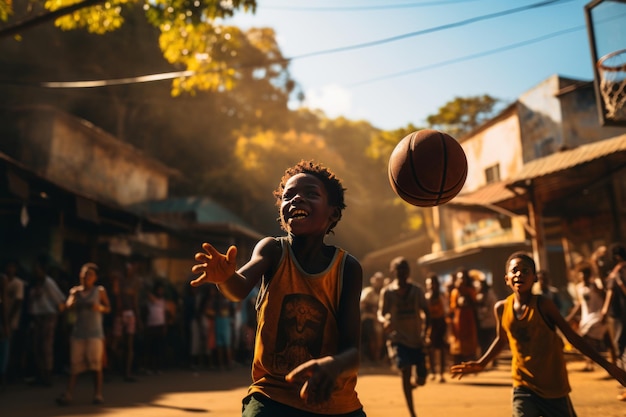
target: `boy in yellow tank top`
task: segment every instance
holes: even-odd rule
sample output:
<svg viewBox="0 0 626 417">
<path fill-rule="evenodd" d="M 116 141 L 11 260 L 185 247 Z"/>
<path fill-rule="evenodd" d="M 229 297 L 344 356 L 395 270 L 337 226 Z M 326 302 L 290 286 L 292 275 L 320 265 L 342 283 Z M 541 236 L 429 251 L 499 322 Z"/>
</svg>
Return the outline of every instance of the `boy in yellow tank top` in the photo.
<svg viewBox="0 0 626 417">
<path fill-rule="evenodd" d="M 363 410 L 355 390 L 360 353 L 360 295 L 362 284 L 362 269 L 360 263 L 341 248 L 325 244 L 324 238 L 337 224 L 345 207 L 343 184 L 330 170 L 311 161 L 302 161 L 285 171 L 278 188 L 274 192 L 279 210 L 281 226 L 288 234 L 283 237 L 266 237 L 258 242 L 249 261 L 238 269 L 236 261 L 237 247 L 231 246 L 224 255 L 207 243 L 202 244 L 203 251 L 195 255 L 196 264 L 191 272 L 201 275 L 190 284 L 214 283 L 225 296 L 233 301 L 242 301 L 260 281 L 260 290 L 257 300 L 257 324 L 252 372 L 252 382 L 242 408 L 242 417 L 258 417 L 284 415 L 310 417 L 324 415 L 351 417 L 365 417 Z"/>
<path fill-rule="evenodd" d="M 461 378 L 464 374 L 480 372 L 497 356 L 508 340 L 512 355 L 512 370 L 513 384 L 512 415 L 530 417 L 575 417 L 576 415 L 569 397 L 570 388 L 565 361 L 563 355 L 563 341 L 555 331 L 557 327 L 570 343 L 583 354 L 597 363 L 622 384 L 626 386 L 626 372 L 609 362 L 578 335 L 565 320 L 552 300 L 532 293 L 532 286 L 537 280 L 535 262 L 529 255 L 517 251 L 507 258 L 505 281 L 514 293 L 496 304 L 494 310 L 497 322 L 497 335 L 487 352 L 478 360 L 452 366 L 451 371 L 452 375 Z"/>
</svg>

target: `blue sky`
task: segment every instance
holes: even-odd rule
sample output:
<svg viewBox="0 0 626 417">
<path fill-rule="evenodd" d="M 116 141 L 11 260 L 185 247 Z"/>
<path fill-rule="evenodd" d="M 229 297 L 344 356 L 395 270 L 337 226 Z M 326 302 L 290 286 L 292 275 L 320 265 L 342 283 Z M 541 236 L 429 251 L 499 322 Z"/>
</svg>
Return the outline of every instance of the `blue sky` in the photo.
<svg viewBox="0 0 626 417">
<path fill-rule="evenodd" d="M 293 58 L 289 69 L 307 96 L 306 107 L 321 109 L 330 117 L 344 116 L 353 120 L 365 120 L 382 129 L 396 129 L 412 123 L 420 127 L 425 126 L 425 119 L 453 98 L 488 94 L 509 103 L 553 74 L 584 80 L 593 80 L 593 69 L 585 20 L 584 6 L 589 0 L 562 0 L 554 2 L 533 0 L 259 0 L 256 14 L 238 14 L 233 23 L 241 27 L 272 27 L 285 57 Z M 546 5 L 515 12 L 510 11 L 541 4 Z M 400 40 L 384 42 L 392 37 Z"/>
</svg>

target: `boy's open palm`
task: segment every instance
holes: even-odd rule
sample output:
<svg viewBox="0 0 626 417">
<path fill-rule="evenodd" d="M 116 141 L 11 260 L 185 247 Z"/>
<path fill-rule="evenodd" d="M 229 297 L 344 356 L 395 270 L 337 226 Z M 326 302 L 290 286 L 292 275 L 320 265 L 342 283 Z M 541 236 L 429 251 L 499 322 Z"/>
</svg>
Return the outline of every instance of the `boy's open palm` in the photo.
<svg viewBox="0 0 626 417">
<path fill-rule="evenodd" d="M 196 253 L 194 259 L 199 262 L 191 268 L 194 274 L 200 274 L 200 276 L 189 283 L 193 286 L 198 286 L 206 282 L 218 284 L 224 282 L 234 274 L 236 270 L 236 262 L 237 248 L 234 246 L 230 246 L 225 256 L 218 251 L 211 245 L 207 243 L 203 243 L 202 247 L 205 252 Z"/>
<path fill-rule="evenodd" d="M 464 374 L 477 373 L 481 372 L 485 368 L 477 362 L 471 361 L 473 362 L 464 362 L 460 364 L 454 365 L 450 368 L 452 378 L 457 378 L 460 380 Z"/>
</svg>

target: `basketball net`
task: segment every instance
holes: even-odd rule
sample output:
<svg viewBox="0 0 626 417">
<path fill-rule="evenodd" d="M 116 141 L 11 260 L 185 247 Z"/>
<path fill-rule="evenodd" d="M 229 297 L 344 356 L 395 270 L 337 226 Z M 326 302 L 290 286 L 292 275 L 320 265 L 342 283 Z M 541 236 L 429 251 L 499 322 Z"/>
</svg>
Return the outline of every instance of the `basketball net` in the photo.
<svg viewBox="0 0 626 417">
<path fill-rule="evenodd" d="M 606 118 L 618 121 L 626 121 L 626 49 L 622 49 L 608 54 L 599 59 L 597 65 L 600 82 L 599 86 L 604 105 L 606 112 Z"/>
</svg>

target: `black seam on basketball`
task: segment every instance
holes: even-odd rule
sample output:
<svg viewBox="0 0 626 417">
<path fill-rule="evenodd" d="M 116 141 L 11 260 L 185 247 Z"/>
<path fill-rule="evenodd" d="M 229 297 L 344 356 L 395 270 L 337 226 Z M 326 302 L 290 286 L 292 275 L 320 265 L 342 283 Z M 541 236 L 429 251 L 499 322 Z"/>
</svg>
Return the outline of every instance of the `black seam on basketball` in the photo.
<svg viewBox="0 0 626 417">
<path fill-rule="evenodd" d="M 409 162 L 411 172 L 416 186 L 426 193 L 431 194 L 436 194 L 437 192 L 426 186 L 420 181 L 420 177 L 417 172 L 414 162 L 413 155 L 412 155 L 415 150 L 414 144 L 417 131 L 411 135 L 411 139 L 407 148 L 407 156 L 406 158 Z M 413 194 L 404 191 L 405 195 L 413 196 Z M 421 197 L 412 197 L 416 199 L 421 199 Z M 426 201 L 431 201 L 430 199 Z"/>
<path fill-rule="evenodd" d="M 441 180 L 440 188 L 439 193 L 440 198 L 438 200 L 440 199 L 442 194 L 443 194 L 445 185 L 445 181 L 447 177 L 448 166 L 447 149 L 447 145 L 445 136 L 440 132 L 439 135 L 440 139 L 441 139 L 443 151 L 442 155 L 444 155 L 443 160 L 443 174 Z"/>
<path fill-rule="evenodd" d="M 421 184 L 415 168 L 414 161 L 412 155 L 414 147 L 414 142 L 416 134 L 417 133 L 413 133 L 411 136 L 411 140 L 409 141 L 409 145 L 407 148 L 407 156 L 406 158 L 409 162 L 411 170 L 412 175 L 415 180 L 416 184 L 417 185 L 423 189 L 424 188 Z"/>
</svg>

